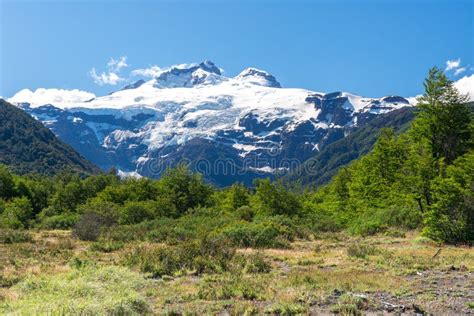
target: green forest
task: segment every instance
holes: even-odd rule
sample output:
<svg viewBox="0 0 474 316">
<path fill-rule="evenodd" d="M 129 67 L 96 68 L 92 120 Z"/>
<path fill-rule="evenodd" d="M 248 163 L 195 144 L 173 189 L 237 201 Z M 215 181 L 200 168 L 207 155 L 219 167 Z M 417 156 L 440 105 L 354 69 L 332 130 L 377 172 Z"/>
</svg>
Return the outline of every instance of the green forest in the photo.
<svg viewBox="0 0 474 316">
<path fill-rule="evenodd" d="M 36 228 L 51 229 L 73 228 L 78 237 L 90 240 L 100 238 L 121 238 L 128 231 L 134 231 L 133 235 L 125 238 L 150 238 L 161 241 L 186 240 L 211 234 L 223 236 L 239 246 L 273 246 L 303 235 L 323 231 L 347 230 L 353 234 L 370 235 L 392 228 L 411 229 L 422 228 L 427 237 L 447 243 L 472 243 L 474 239 L 474 164 L 472 115 L 464 96 L 460 95 L 441 70 L 433 68 L 425 82 L 425 93 L 419 100 L 417 116 L 408 132 L 397 135 L 389 128 L 383 129 L 372 151 L 349 166 L 340 169 L 329 184 L 313 190 L 286 186 L 277 181 L 259 180 L 251 190 L 239 184 L 221 190 L 204 183 L 199 174 L 192 174 L 185 165 L 169 171 L 160 180 L 140 179 L 121 180 L 113 174 L 103 174 L 86 177 L 65 172 L 53 177 L 13 175 L 5 166 L 0 169 L 0 225 L 5 228 L 20 229 Z"/>
</svg>

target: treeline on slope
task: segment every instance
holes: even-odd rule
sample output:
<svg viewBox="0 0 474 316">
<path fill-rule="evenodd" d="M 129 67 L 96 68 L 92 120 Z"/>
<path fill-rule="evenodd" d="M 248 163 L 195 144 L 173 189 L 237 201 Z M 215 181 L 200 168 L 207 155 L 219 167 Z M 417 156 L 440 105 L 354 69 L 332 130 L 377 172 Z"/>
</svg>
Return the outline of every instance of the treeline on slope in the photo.
<svg viewBox="0 0 474 316">
<path fill-rule="evenodd" d="M 283 179 L 286 182 L 297 182 L 303 185 L 319 185 L 328 183 L 340 167 L 348 165 L 351 162 L 368 153 L 373 147 L 383 127 L 392 127 L 397 134 L 406 131 L 414 117 L 415 108 L 411 107 L 405 107 L 400 109 L 378 116 L 366 125 L 356 130 L 347 136 L 325 147 L 313 157 L 306 161 Z"/>
<path fill-rule="evenodd" d="M 303 190 L 267 180 L 256 181 L 254 190 L 238 184 L 220 190 L 204 182 L 201 175 L 192 173 L 184 166 L 168 170 L 160 180 L 145 179 L 119 179 L 115 174 L 102 174 L 83 178 L 77 175 L 64 172 L 53 177 L 25 176 L 14 175 L 5 167 L 0 168 L 0 227 L 14 229 L 60 229 L 73 228 L 73 232 L 79 239 L 112 242 L 126 242 L 137 239 L 174 245 L 206 239 L 227 243 L 234 247 L 286 247 L 294 238 L 309 238 L 323 232 L 346 230 L 350 233 L 364 235 L 393 232 L 402 229 L 423 229 L 424 234 L 435 240 L 450 243 L 472 243 L 474 239 L 474 162 L 472 114 L 465 102 L 441 70 L 432 69 L 425 83 L 426 93 L 420 100 L 419 112 L 411 128 L 399 136 L 392 130 L 385 128 L 371 152 L 338 172 L 329 184 L 316 190 Z"/>
<path fill-rule="evenodd" d="M 86 174 L 95 173 L 99 172 L 99 169 L 79 154 L 71 147 L 61 141 L 47 128 L 20 109 L 0 99 L 0 163 L 7 165 L 18 174 L 37 173 L 51 175 L 65 169 L 75 172 Z"/>
<path fill-rule="evenodd" d="M 392 130 L 384 130 L 371 153 L 358 160 L 346 168 L 341 168 L 329 185 L 318 191 L 313 197 L 315 205 L 330 214 L 336 214 L 341 225 L 358 234 L 372 234 L 393 226 L 412 228 L 424 227 L 424 232 L 429 238 L 450 243 L 467 242 L 472 243 L 474 239 L 474 180 L 473 121 L 470 105 L 466 103 L 467 97 L 460 95 L 451 82 L 441 70 L 433 68 L 425 82 L 425 94 L 419 99 L 418 112 L 410 130 L 397 137 Z"/>
</svg>

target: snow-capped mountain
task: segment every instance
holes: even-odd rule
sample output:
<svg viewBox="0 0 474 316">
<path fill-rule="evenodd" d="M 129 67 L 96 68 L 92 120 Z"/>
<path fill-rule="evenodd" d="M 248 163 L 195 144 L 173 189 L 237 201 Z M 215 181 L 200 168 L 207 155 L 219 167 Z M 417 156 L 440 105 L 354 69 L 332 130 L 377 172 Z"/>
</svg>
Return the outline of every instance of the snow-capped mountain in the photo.
<svg viewBox="0 0 474 316">
<path fill-rule="evenodd" d="M 381 98 L 366 98 L 344 92 L 322 93 L 303 89 L 283 88 L 273 75 L 254 68 L 247 68 L 235 77 L 226 77 L 214 63 L 206 61 L 199 64 L 173 67 L 158 73 L 154 79 L 147 81 L 141 80 L 109 95 L 98 97 L 86 92 L 45 89 L 35 91 L 23 90 L 8 100 L 22 108 L 43 123 L 90 160 L 105 169 L 115 167 L 125 172 L 136 172 L 141 175 L 157 177 L 169 166 L 175 165 L 182 160 L 188 160 L 194 169 L 203 172 L 208 179 L 218 184 L 224 185 L 237 181 L 249 182 L 255 177 L 272 175 L 295 167 L 310 157 L 324 146 L 347 135 L 355 128 L 362 126 L 377 115 L 410 105 L 407 99 L 395 95 Z"/>
</svg>

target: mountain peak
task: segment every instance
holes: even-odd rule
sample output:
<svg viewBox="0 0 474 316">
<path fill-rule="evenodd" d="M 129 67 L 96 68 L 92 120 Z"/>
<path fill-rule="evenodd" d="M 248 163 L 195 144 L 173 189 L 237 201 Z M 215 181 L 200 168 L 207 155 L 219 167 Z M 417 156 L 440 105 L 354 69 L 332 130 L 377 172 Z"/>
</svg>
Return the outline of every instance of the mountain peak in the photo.
<svg viewBox="0 0 474 316">
<path fill-rule="evenodd" d="M 127 85 L 120 90 L 123 90 L 135 89 L 137 88 L 144 84 L 146 82 L 142 79 L 139 80 L 131 84 Z"/>
<path fill-rule="evenodd" d="M 274 76 L 267 72 L 256 68 L 250 67 L 242 71 L 236 78 L 243 80 L 245 80 L 258 85 L 277 88 L 281 88 L 281 86 Z"/>
<path fill-rule="evenodd" d="M 220 68 L 217 67 L 213 62 L 209 60 L 205 60 L 199 64 L 199 68 L 200 68 L 208 72 L 217 74 L 218 75 L 222 75 Z"/>
<path fill-rule="evenodd" d="M 188 64 L 176 65 L 160 73 L 155 79 L 155 87 L 160 88 L 193 87 L 197 85 L 215 84 L 221 81 L 221 70 L 211 61 L 207 60 L 197 64 Z"/>
</svg>

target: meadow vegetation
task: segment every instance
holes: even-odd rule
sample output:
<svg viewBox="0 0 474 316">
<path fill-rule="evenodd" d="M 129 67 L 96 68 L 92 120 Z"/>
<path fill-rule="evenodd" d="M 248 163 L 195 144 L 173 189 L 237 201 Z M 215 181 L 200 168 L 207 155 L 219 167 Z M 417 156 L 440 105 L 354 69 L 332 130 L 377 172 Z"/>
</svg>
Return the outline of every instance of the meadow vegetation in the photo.
<svg viewBox="0 0 474 316">
<path fill-rule="evenodd" d="M 354 315 L 369 311 L 444 310 L 448 312 L 472 309 L 472 271 L 474 267 L 474 255 L 470 246 L 474 241 L 474 163 L 472 115 L 465 102 L 441 70 L 432 69 L 425 83 L 426 93 L 420 98 L 419 112 L 411 128 L 405 134 L 397 135 L 390 129 L 384 129 L 374 148 L 369 154 L 340 170 L 328 185 L 312 189 L 289 186 L 280 181 L 258 180 L 252 189 L 239 184 L 220 189 L 204 182 L 199 174 L 193 173 L 184 166 L 169 170 L 159 179 L 119 179 L 113 172 L 87 177 L 64 173 L 54 177 L 14 175 L 5 167 L 0 167 L 0 312 L 38 313 L 179 314 L 188 311 L 199 314 L 226 311 L 237 314 L 267 313 L 274 314 L 295 314 L 321 311 Z M 456 291 L 447 290 L 456 285 Z"/>
</svg>

